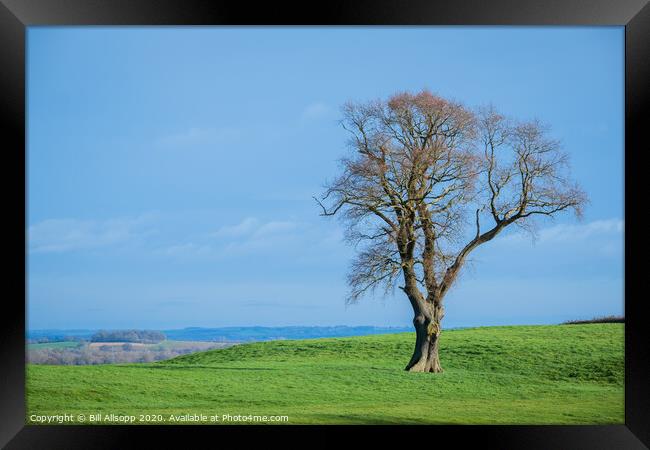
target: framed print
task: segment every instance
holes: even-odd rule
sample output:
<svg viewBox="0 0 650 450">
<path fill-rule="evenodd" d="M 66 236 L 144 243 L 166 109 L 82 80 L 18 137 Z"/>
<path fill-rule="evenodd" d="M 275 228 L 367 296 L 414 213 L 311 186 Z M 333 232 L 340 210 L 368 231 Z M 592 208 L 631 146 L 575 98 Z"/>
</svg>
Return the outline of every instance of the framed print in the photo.
<svg viewBox="0 0 650 450">
<path fill-rule="evenodd" d="M 411 439 L 469 443 L 473 438 L 498 448 L 645 448 L 649 445 L 647 328 L 643 323 L 636 231 L 642 208 L 638 157 L 648 145 L 644 119 L 648 97 L 650 9 L 645 1 L 537 4 L 530 2 L 330 2 L 308 10 L 280 4 L 251 8 L 231 2 L 1 1 L 0 23 L 3 47 L 1 84 L 6 145 L 11 257 L 3 332 L 3 418 L 0 441 L 9 448 L 106 448 L 147 445 L 153 435 L 169 444 L 191 437 L 246 439 L 250 430 L 272 438 L 299 430 L 335 444 L 337 437 L 320 429 Z"/>
</svg>

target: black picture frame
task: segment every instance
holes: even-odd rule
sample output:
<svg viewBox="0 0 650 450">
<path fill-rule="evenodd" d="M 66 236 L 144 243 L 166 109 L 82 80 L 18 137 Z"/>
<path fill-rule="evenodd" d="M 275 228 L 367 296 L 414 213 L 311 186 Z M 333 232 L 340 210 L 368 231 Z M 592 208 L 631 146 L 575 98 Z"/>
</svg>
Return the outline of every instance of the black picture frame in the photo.
<svg viewBox="0 0 650 450">
<path fill-rule="evenodd" d="M 625 204 L 630 206 L 625 209 L 625 357 L 625 425 L 599 426 L 435 426 L 435 430 L 414 430 L 410 427 L 351 427 L 329 426 L 327 430 L 352 431 L 381 439 L 390 433 L 409 446 L 421 439 L 424 446 L 450 439 L 455 446 L 478 440 L 482 447 L 545 449 L 640 449 L 650 447 L 650 338 L 643 314 L 644 296 L 635 294 L 640 290 L 639 266 L 633 262 L 642 253 L 635 240 L 642 207 L 637 209 L 642 166 L 637 160 L 650 146 L 646 127 L 650 78 L 650 9 L 647 0 L 592 1 L 570 0 L 537 1 L 533 0 L 458 0 L 451 2 L 416 0 L 405 2 L 382 0 L 345 1 L 335 0 L 297 4 L 268 2 L 253 6 L 242 1 L 154 0 L 0 0 L 0 67 L 1 119 L 4 142 L 2 156 L 5 161 L 2 179 L 5 196 L 5 221 L 11 229 L 5 238 L 5 295 L 1 329 L 2 368 L 0 375 L 0 444 L 10 448 L 113 448 L 150 447 L 152 438 L 167 447 L 175 441 L 187 443 L 187 435 L 220 445 L 226 434 L 240 445 L 250 439 L 252 429 L 270 439 L 298 430 L 315 432 L 319 444 L 339 444 L 337 433 L 323 432 L 315 427 L 262 427 L 158 426 L 25 426 L 25 239 L 25 81 L 26 27 L 40 25 L 539 25 L 625 25 Z"/>
</svg>

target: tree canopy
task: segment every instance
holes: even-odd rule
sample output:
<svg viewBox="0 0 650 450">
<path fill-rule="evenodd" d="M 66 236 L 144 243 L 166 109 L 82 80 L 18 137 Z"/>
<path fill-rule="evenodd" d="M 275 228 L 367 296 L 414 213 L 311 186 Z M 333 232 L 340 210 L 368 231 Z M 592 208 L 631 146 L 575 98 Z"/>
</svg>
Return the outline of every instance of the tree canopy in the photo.
<svg viewBox="0 0 650 450">
<path fill-rule="evenodd" d="M 380 286 L 390 290 L 401 278 L 400 288 L 407 294 L 417 318 L 422 316 L 430 333 L 435 333 L 444 314 L 442 299 L 453 284 L 471 251 L 491 240 L 512 223 L 533 231 L 534 218 L 552 216 L 563 211 L 571 211 L 580 217 L 587 196 L 570 178 L 567 154 L 563 152 L 559 141 L 550 137 L 548 128 L 536 120 L 520 121 L 505 117 L 492 106 L 474 109 L 424 90 L 418 93 L 399 93 L 386 100 L 344 104 L 342 125 L 350 132 L 349 152 L 341 161 L 341 174 L 328 185 L 319 202 L 323 215 L 339 215 L 346 225 L 346 239 L 359 249 L 348 276 L 351 302 Z"/>
</svg>

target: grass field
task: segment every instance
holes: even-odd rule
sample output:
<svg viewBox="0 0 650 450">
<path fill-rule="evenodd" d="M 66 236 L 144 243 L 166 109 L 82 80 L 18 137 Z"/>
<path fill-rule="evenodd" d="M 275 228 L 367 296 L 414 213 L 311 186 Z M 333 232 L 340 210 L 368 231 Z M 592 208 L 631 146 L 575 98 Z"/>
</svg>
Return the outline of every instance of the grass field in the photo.
<svg viewBox="0 0 650 450">
<path fill-rule="evenodd" d="M 126 344 L 130 345 L 134 348 L 143 348 L 151 344 L 138 343 L 134 342 L 91 342 L 87 344 L 89 348 L 113 347 L 120 348 Z"/>
<path fill-rule="evenodd" d="M 99 348 L 103 346 L 116 347 L 121 347 L 125 344 L 130 344 L 135 348 L 148 348 L 156 350 L 171 349 L 180 349 L 189 348 L 189 347 L 203 350 L 211 348 L 227 346 L 231 344 L 225 343 L 198 341 L 184 341 L 166 340 L 161 342 L 149 344 L 150 343 L 122 342 L 92 342 L 88 344 L 89 347 L 94 348 Z"/>
<path fill-rule="evenodd" d="M 67 348 L 74 348 L 78 346 L 80 342 L 70 341 L 62 341 L 58 342 L 36 343 L 27 344 L 28 349 L 46 349 Z"/>
<path fill-rule="evenodd" d="M 204 349 L 228 346 L 232 345 L 232 343 L 219 342 L 207 341 L 188 341 L 170 340 L 166 340 L 156 344 L 151 344 L 151 348 L 168 349 L 179 349 L 191 347 L 193 348 Z"/>
<path fill-rule="evenodd" d="M 210 348 L 210 347 L 230 345 L 230 343 L 226 343 L 205 341 L 188 341 L 167 340 L 154 344 L 130 343 L 135 347 L 150 347 L 156 349 L 169 349 L 193 347 L 198 348 Z M 81 343 L 76 341 L 61 341 L 59 342 L 33 343 L 27 344 L 27 349 L 45 349 L 68 348 L 75 348 Z M 84 342 L 83 345 L 87 345 L 90 347 L 100 347 L 104 345 L 113 346 L 122 346 L 127 342 Z"/>
<path fill-rule="evenodd" d="M 408 373 L 402 370 L 411 355 L 414 337 L 411 333 L 342 338 L 255 343 L 191 354 L 156 363 L 92 366 L 27 366 L 27 423 L 44 420 L 35 416 L 71 414 L 75 423 L 79 414 L 85 414 L 87 424 L 91 414 L 133 415 L 136 423 L 154 421 L 172 423 L 169 415 L 204 414 L 208 417 L 229 415 L 287 415 L 289 424 L 315 423 L 374 424 L 620 424 L 624 423 L 624 324 L 591 324 L 583 325 L 489 327 L 446 331 L 442 336 L 441 346 L 442 374 Z"/>
</svg>

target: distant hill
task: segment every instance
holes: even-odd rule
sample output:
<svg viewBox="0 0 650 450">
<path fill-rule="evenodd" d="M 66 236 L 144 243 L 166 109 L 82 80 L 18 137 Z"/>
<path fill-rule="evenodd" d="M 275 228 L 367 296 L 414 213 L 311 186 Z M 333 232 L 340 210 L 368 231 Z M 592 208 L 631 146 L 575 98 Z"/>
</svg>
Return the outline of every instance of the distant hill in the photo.
<svg viewBox="0 0 650 450">
<path fill-rule="evenodd" d="M 85 340 L 89 340 L 90 338 L 96 330 L 82 329 L 44 329 L 40 330 L 27 330 L 26 340 L 31 343 L 62 342 Z"/>
<path fill-rule="evenodd" d="M 129 330 L 101 330 L 93 334 L 91 337 L 91 342 L 120 342 L 143 343 L 158 343 L 164 341 L 166 338 L 165 334 L 158 331 L 146 330 L 136 330 L 133 329 Z"/>
<path fill-rule="evenodd" d="M 320 327 L 316 326 L 293 326 L 289 327 L 227 327 L 209 328 L 191 327 L 182 329 L 162 330 L 168 340 L 193 341 L 242 342 L 247 342 L 290 339 L 301 339 L 331 337 L 346 337 L 394 333 L 412 331 L 412 327 L 342 326 Z M 72 338 L 89 340 L 100 330 L 88 329 L 45 329 L 28 331 L 27 338 L 30 342 L 57 341 L 66 341 Z"/>
<path fill-rule="evenodd" d="M 332 337 L 346 337 L 394 333 L 412 331 L 412 327 L 339 326 L 324 327 L 293 326 L 289 327 L 238 327 L 200 328 L 194 327 L 175 330 L 163 330 L 168 339 L 175 340 L 210 341 L 239 342 L 246 342 L 291 339 L 302 339 Z"/>
</svg>

